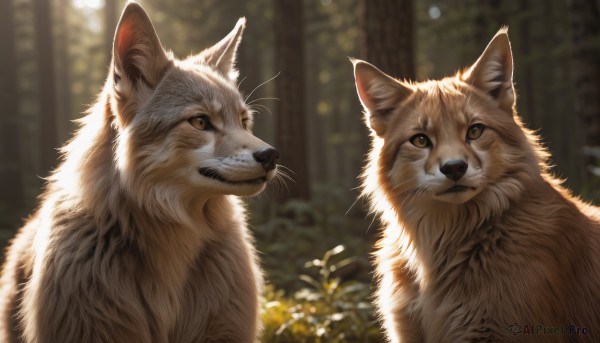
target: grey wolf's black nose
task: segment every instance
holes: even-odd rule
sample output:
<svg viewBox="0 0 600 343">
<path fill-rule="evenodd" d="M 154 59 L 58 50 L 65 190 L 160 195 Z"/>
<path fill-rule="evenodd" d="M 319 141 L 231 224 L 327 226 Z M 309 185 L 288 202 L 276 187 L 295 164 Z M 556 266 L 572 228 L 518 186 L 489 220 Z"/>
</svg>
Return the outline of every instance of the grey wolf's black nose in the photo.
<svg viewBox="0 0 600 343">
<path fill-rule="evenodd" d="M 450 160 L 445 163 L 440 167 L 440 171 L 448 178 L 454 181 L 458 181 L 466 172 L 468 168 L 468 164 L 462 160 Z"/>
<path fill-rule="evenodd" d="M 274 169 L 276 165 L 276 162 L 279 157 L 279 153 L 276 149 L 272 148 L 268 148 L 266 149 L 257 151 L 253 153 L 254 159 L 262 165 L 266 172 L 268 172 Z"/>
</svg>

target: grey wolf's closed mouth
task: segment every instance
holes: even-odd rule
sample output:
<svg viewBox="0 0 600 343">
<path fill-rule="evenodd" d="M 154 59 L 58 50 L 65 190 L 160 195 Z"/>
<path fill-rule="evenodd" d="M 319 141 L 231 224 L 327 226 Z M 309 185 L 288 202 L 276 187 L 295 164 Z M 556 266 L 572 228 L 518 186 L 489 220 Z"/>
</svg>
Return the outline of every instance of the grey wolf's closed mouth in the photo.
<svg viewBox="0 0 600 343">
<path fill-rule="evenodd" d="M 201 168 L 197 170 L 203 176 L 217 180 L 224 183 L 233 184 L 260 184 L 266 182 L 266 177 L 261 177 L 253 179 L 237 181 L 229 180 L 224 177 L 219 173 L 215 170 L 211 168 Z"/>
</svg>

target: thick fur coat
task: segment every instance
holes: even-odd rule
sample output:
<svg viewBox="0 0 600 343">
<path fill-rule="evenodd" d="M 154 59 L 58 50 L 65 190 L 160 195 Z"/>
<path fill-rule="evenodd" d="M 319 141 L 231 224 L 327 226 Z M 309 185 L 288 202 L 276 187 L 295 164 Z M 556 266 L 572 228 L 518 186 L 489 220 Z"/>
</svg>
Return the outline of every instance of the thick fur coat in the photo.
<svg viewBox="0 0 600 343">
<path fill-rule="evenodd" d="M 548 157 L 535 135 L 524 127 L 516 111 L 516 98 L 512 78 L 513 69 L 512 54 L 507 32 L 504 28 L 493 39 L 474 65 L 455 76 L 436 81 L 413 83 L 393 79 L 366 62 L 354 61 L 357 91 L 366 112 L 366 121 L 372 132 L 373 146 L 363 180 L 364 194 L 370 198 L 372 210 L 380 214 L 383 224 L 383 236 L 377 245 L 376 260 L 378 280 L 377 303 L 390 342 L 600 342 L 600 210 L 570 195 L 549 172 L 546 162 Z"/>
<path fill-rule="evenodd" d="M 74 342 L 254 342 L 260 334 L 259 296 L 263 280 L 241 202 L 233 195 L 251 195 L 259 193 L 276 173 L 277 151 L 251 134 L 252 115 L 235 83 L 234 59 L 245 23 L 242 18 L 230 34 L 214 46 L 184 60 L 178 60 L 163 49 L 148 17 L 139 5 L 130 2 L 125 9 L 117 28 L 110 71 L 102 92 L 72 140 L 63 150 L 64 160 L 50 177 L 39 206 L 19 232 L 8 250 L 0 281 L 0 342 Z"/>
</svg>

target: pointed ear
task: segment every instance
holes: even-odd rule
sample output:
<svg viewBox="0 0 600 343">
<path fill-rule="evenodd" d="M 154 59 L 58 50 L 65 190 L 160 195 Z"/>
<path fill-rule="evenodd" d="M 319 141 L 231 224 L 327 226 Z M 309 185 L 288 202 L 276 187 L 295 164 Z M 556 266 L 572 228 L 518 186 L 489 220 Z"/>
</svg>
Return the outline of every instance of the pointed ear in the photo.
<svg viewBox="0 0 600 343">
<path fill-rule="evenodd" d="M 163 48 L 148 16 L 141 6 L 135 3 L 128 3 L 123 12 L 116 30 L 113 46 L 113 74 L 115 88 L 119 94 L 126 95 L 133 90 L 139 90 L 140 86 L 155 87 L 163 76 L 166 69 L 171 62 Z"/>
<path fill-rule="evenodd" d="M 229 79 L 234 80 L 238 77 L 238 72 L 235 68 L 236 53 L 242 37 L 246 22 L 246 18 L 240 18 L 237 22 L 233 30 L 225 37 L 220 41 L 211 47 L 206 49 L 200 53 L 198 57 L 194 59 L 205 63 L 210 66 Z"/>
<path fill-rule="evenodd" d="M 513 83 L 513 63 L 511 47 L 507 32 L 508 28 L 504 27 L 495 35 L 477 61 L 462 75 L 462 79 L 468 83 L 490 95 L 492 99 L 496 100 L 501 108 L 511 113 L 515 100 L 515 95 Z"/>
<path fill-rule="evenodd" d="M 361 60 L 351 59 L 354 67 L 355 82 L 359 98 L 365 110 L 365 117 L 367 124 L 378 136 L 384 136 L 392 112 L 396 107 L 414 92 L 409 86 L 402 83 L 384 73 L 377 68 L 370 64 Z"/>
</svg>

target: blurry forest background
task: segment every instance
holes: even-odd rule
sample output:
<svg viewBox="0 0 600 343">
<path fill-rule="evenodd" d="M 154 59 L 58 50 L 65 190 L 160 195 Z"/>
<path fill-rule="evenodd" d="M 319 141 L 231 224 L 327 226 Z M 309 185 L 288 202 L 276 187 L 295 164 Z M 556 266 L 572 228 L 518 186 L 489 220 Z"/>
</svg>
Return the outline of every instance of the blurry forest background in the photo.
<svg viewBox="0 0 600 343">
<path fill-rule="evenodd" d="M 260 113 L 256 119 L 255 134 L 281 150 L 281 163 L 292 169 L 294 181 L 249 201 L 251 220 L 268 282 L 263 307 L 267 342 L 377 342 L 382 340 L 370 301 L 372 271 L 369 256 L 378 232 L 376 219 L 367 214 L 364 200 L 352 205 L 359 192 L 357 179 L 370 144 L 355 90 L 352 67 L 347 56 L 365 59 L 393 76 L 421 80 L 448 75 L 473 63 L 500 26 L 508 25 L 514 54 L 518 109 L 528 127 L 538 130 L 553 156 L 554 172 L 566 180 L 566 184 L 589 201 L 600 200 L 600 54 L 599 0 L 373 0 L 139 0 L 148 12 L 164 45 L 181 58 L 210 46 L 230 31 L 238 17 L 245 16 L 249 21 L 238 56 L 241 88 Z M 112 38 L 124 0 L 0 0 L 0 247 L 10 238 L 33 207 L 48 171 L 56 165 L 57 149 L 68 139 L 75 126 L 73 122 L 93 102 L 107 74 Z"/>
</svg>

